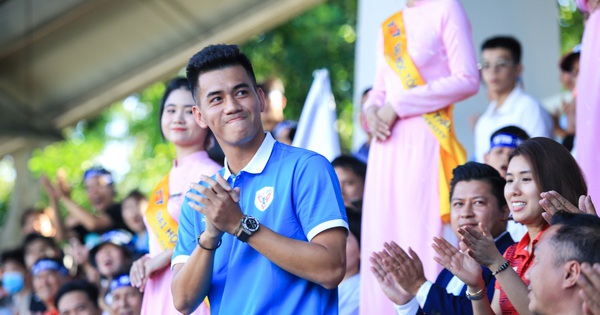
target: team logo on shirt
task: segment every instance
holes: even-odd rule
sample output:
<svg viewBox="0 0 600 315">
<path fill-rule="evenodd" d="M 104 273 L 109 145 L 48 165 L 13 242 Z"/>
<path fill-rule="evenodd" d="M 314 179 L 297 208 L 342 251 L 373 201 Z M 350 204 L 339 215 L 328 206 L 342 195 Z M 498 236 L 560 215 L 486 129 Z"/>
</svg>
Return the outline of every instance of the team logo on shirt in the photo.
<svg viewBox="0 0 600 315">
<path fill-rule="evenodd" d="M 255 200 L 254 202 L 257 209 L 261 211 L 265 211 L 269 206 L 273 200 L 274 192 L 274 187 L 270 186 L 266 186 L 268 187 L 264 187 L 256 192 Z"/>
</svg>

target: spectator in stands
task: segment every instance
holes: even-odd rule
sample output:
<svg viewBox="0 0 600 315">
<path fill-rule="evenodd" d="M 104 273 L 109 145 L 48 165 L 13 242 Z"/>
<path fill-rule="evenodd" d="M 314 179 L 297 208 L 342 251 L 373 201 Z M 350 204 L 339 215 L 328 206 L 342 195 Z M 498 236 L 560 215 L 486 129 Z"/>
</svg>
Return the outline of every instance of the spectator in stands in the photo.
<svg viewBox="0 0 600 315">
<path fill-rule="evenodd" d="M 98 304 L 99 291 L 96 286 L 88 282 L 80 280 L 77 280 L 68 282 L 61 287 L 56 295 L 55 304 L 58 310 L 61 315 L 101 315 L 102 312 Z"/>
<path fill-rule="evenodd" d="M 484 162 L 484 154 L 490 150 L 489 140 L 492 133 L 502 127 L 512 125 L 522 128 L 532 137 L 552 137 L 552 121 L 548 112 L 534 99 L 525 93 L 518 84 L 523 70 L 521 62 L 521 45 L 514 37 L 498 36 L 486 40 L 482 46 L 480 69 L 483 81 L 487 87 L 492 100 L 487 109 L 479 118 L 475 126 L 475 155 L 478 162 Z"/>
<path fill-rule="evenodd" d="M 75 228 L 79 230 L 84 234 L 90 232 L 103 233 L 115 229 L 127 229 L 122 217 L 121 204 L 114 201 L 116 195 L 113 178 L 110 172 L 101 167 L 94 167 L 85 171 L 83 178 L 83 182 L 89 202 L 95 210 L 95 214 L 91 213 L 72 200 L 70 196 L 70 187 L 64 178 L 58 177 L 59 182 L 54 187 L 50 185 L 47 191 L 51 198 L 55 198 L 61 202 L 69 212 L 69 216 L 66 219 L 65 224 L 67 229 Z"/>
<path fill-rule="evenodd" d="M 55 302 L 55 298 L 60 287 L 70 279 L 68 271 L 60 260 L 49 258 L 42 258 L 34 264 L 31 271 L 33 279 L 33 288 L 34 292 L 40 299 L 43 303 L 45 307 L 44 315 L 59 315 Z"/>
<path fill-rule="evenodd" d="M 536 258 L 527 275 L 530 281 L 529 288 L 529 310 L 535 314 L 543 315 L 584 314 L 590 314 L 583 306 L 578 279 L 582 274 L 582 263 L 592 265 L 600 262 L 600 218 L 593 215 L 581 213 L 573 213 L 561 211 L 553 215 L 551 226 L 541 238 L 536 246 Z"/>
<path fill-rule="evenodd" d="M 45 237 L 35 233 L 33 233 L 26 236 L 23 244 L 24 258 L 25 264 L 28 270 L 30 270 L 35 262 L 42 258 L 47 257 L 51 258 L 62 259 L 63 255 L 61 250 L 53 239 L 49 237 Z"/>
<path fill-rule="evenodd" d="M 441 272 L 434 283 L 426 280 L 418 257 L 410 248 L 411 258 L 403 250 L 393 242 L 386 245 L 386 250 L 379 253 L 374 253 L 371 259 L 373 272 L 377 278 L 383 290 L 395 304 L 396 313 L 410 315 L 422 312 L 429 314 L 453 314 L 460 315 L 473 314 L 470 298 L 474 298 L 467 292 L 467 286 L 449 271 L 445 269 Z M 467 226 L 475 227 L 481 224 L 493 235 L 495 245 L 501 253 L 515 243 L 506 230 L 506 219 L 508 215 L 508 207 L 503 194 L 505 181 L 496 170 L 487 165 L 474 162 L 469 162 L 454 169 L 451 184 L 451 223 L 453 231 L 458 234 L 458 229 Z M 489 289 L 487 295 L 491 297 L 495 283 L 495 279 L 488 268 L 483 267 L 481 272 L 487 288 Z"/>
<path fill-rule="evenodd" d="M 149 250 L 149 242 L 147 230 L 143 218 L 143 214 L 146 210 L 148 206 L 148 200 L 139 190 L 132 190 L 122 201 L 122 217 L 128 229 L 134 233 L 132 241 L 134 244 L 136 251 L 142 253 L 147 253 Z"/>
<path fill-rule="evenodd" d="M 506 126 L 495 131 L 490 138 L 490 149 L 484 156 L 484 163 L 493 167 L 499 172 L 502 177 L 506 177 L 506 171 L 508 167 L 509 158 L 513 151 L 524 141 L 529 139 L 529 135 L 521 128 L 514 126 Z"/>
<path fill-rule="evenodd" d="M 132 235 L 126 231 L 122 230 L 114 230 L 106 233 L 101 236 L 100 243 L 95 246 L 90 250 L 89 254 L 92 264 L 96 267 L 103 278 L 110 280 L 119 272 L 127 268 L 131 263 L 133 255 L 133 250 Z"/>
<path fill-rule="evenodd" d="M 1 282 L 2 286 L 8 295 L 10 300 L 9 302 L 11 313 L 26 314 L 29 312 L 29 305 L 32 297 L 31 284 L 31 277 L 25 265 L 23 250 L 19 248 L 17 249 L 3 251 L 0 258 L 0 274 L 2 274 Z"/>
<path fill-rule="evenodd" d="M 540 204 L 541 192 L 556 191 L 562 194 L 570 203 L 575 204 L 580 195 L 587 195 L 587 187 L 579 166 L 569 152 L 560 144 L 551 139 L 538 137 L 523 142 L 512 154 L 507 173 L 507 183 L 504 191 L 506 199 L 514 219 L 527 227 L 528 232 L 518 243 L 508 248 L 503 255 L 493 248 L 493 240 L 488 230 L 469 227 L 460 228 L 462 253 L 444 240 L 436 239 L 436 251 L 440 256 L 439 262 L 466 283 L 471 294 L 485 292 L 484 282 L 480 275 L 480 269 L 476 262 L 492 270 L 497 281 L 491 305 L 487 296 L 483 295 L 481 299 L 472 299 L 473 307 L 476 314 L 489 314 L 502 312 L 506 314 L 525 314 L 529 312 L 528 306 L 527 289 L 528 281 L 525 277 L 535 258 L 536 245 L 549 226 L 542 216 L 544 209 Z"/>
<path fill-rule="evenodd" d="M 364 187 L 367 165 L 353 156 L 345 155 L 341 155 L 332 161 L 332 166 L 333 166 L 340 183 L 344 203 L 348 206 L 353 205 L 352 209 L 356 208 L 357 204 L 362 202 L 364 190 Z M 357 209 L 360 211 L 362 207 Z"/>
<path fill-rule="evenodd" d="M 112 299 L 110 307 L 113 315 L 141 315 L 142 301 L 143 295 L 138 289 L 132 286 L 129 275 L 128 273 L 122 273 L 114 278 L 111 282 L 109 294 L 111 295 Z M 152 311 L 148 311 L 148 315 L 154 312 Z"/>
</svg>

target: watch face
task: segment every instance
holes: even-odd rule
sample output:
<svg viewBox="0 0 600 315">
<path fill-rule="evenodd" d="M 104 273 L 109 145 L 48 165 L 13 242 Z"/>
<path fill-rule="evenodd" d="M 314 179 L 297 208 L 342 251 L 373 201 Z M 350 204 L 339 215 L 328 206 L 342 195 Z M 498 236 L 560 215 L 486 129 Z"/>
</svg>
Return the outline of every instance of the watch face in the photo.
<svg viewBox="0 0 600 315">
<path fill-rule="evenodd" d="M 244 219 L 244 224 L 247 229 L 253 232 L 257 230 L 259 227 L 259 223 L 257 219 L 251 216 L 249 216 Z"/>
</svg>

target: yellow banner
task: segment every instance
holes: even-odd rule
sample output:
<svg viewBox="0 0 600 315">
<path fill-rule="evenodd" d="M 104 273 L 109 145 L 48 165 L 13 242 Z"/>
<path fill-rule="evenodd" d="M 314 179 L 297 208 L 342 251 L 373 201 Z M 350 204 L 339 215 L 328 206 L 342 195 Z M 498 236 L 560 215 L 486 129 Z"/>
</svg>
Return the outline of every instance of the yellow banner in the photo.
<svg viewBox="0 0 600 315">
<path fill-rule="evenodd" d="M 466 154 L 464 149 L 456 137 L 452 124 L 452 114 L 453 104 L 435 112 L 424 114 L 422 116 L 432 132 L 438 140 L 440 144 L 439 173 L 440 213 L 443 223 L 449 222 L 450 207 L 449 198 L 449 186 L 452 176 L 452 172 L 455 167 L 466 162 Z M 413 62 L 407 51 L 407 41 L 402 10 L 387 19 L 382 25 L 384 40 L 384 53 L 386 60 L 389 65 L 398 75 L 402 82 L 403 86 L 406 90 L 426 84 Z"/>
<path fill-rule="evenodd" d="M 144 215 L 152 231 L 157 238 L 160 246 L 164 250 L 173 249 L 177 243 L 178 237 L 178 224 L 169 214 L 167 208 L 167 202 L 169 198 L 168 182 L 169 177 L 168 175 L 160 181 L 155 188 L 151 196 L 146 210 Z"/>
</svg>

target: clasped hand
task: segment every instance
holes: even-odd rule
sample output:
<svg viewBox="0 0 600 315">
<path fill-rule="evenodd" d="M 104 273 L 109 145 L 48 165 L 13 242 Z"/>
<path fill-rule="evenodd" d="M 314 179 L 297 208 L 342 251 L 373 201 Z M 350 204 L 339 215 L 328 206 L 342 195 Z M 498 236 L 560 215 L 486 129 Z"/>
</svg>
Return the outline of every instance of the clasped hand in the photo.
<svg viewBox="0 0 600 315">
<path fill-rule="evenodd" d="M 374 106 L 369 108 L 366 113 L 366 118 L 368 127 L 372 137 L 380 141 L 384 141 L 388 139 L 391 134 L 391 128 L 394 124 L 398 117 L 390 103 L 386 103 L 383 107 L 378 107 Z"/>
<path fill-rule="evenodd" d="M 204 175 L 201 176 L 201 180 L 205 185 L 195 183 L 191 185 L 191 189 L 186 195 L 191 201 L 187 203 L 191 208 L 203 214 L 206 218 L 206 227 L 205 232 L 207 237 L 214 239 L 218 239 L 226 232 L 231 234 L 235 231 L 244 215 L 239 205 L 239 198 L 240 188 L 233 189 L 225 179 L 219 174 L 216 174 L 216 180 Z"/>
</svg>

